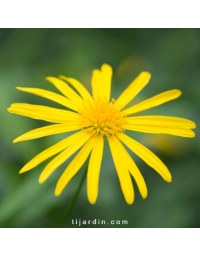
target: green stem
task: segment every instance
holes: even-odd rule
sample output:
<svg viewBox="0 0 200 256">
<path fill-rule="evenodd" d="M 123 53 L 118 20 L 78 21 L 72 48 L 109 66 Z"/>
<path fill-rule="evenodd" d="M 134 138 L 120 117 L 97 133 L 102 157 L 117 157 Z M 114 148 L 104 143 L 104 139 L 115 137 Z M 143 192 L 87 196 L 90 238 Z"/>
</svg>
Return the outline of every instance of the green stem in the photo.
<svg viewBox="0 0 200 256">
<path fill-rule="evenodd" d="M 81 189 L 85 179 L 87 173 L 88 165 L 88 163 L 83 174 L 81 181 L 77 190 L 75 194 L 70 203 L 65 212 L 59 221 L 56 226 L 57 228 L 61 227 L 64 222 L 68 219 L 71 213 L 71 211 L 72 211 L 76 201 Z"/>
</svg>

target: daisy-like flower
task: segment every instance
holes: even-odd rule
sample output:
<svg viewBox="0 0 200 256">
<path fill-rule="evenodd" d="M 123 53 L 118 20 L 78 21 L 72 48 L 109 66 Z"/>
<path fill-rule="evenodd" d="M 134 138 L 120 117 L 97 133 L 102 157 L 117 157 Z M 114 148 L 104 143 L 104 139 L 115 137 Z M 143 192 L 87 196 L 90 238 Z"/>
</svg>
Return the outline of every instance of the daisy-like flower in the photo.
<svg viewBox="0 0 200 256">
<path fill-rule="evenodd" d="M 16 142 L 34 139 L 55 134 L 76 131 L 77 132 L 61 141 L 37 155 L 20 170 L 20 174 L 28 171 L 52 156 L 58 154 L 45 168 L 42 172 L 39 178 L 39 183 L 43 183 L 55 170 L 71 156 L 80 149 L 80 150 L 71 162 L 58 180 L 55 191 L 56 196 L 60 195 L 63 190 L 70 180 L 79 170 L 91 153 L 89 161 L 87 176 L 87 193 L 89 201 L 92 205 L 96 202 L 98 194 L 98 185 L 104 145 L 104 138 L 108 139 L 109 144 L 115 167 L 118 175 L 121 188 L 125 199 L 128 204 L 132 204 L 134 200 L 134 191 L 131 176 L 132 175 L 135 180 L 141 195 L 143 199 L 147 197 L 147 188 L 144 179 L 136 165 L 124 146 L 124 144 L 150 166 L 161 175 L 164 180 L 168 182 L 172 182 L 172 177 L 168 169 L 156 155 L 147 148 L 125 134 L 125 130 L 159 134 L 167 134 L 185 137 L 194 137 L 195 133 L 191 129 L 196 127 L 195 123 L 189 120 L 177 117 L 163 116 L 142 116 L 128 117 L 131 115 L 162 104 L 173 99 L 177 98 L 181 95 L 181 91 L 176 89 L 170 90 L 143 101 L 129 108 L 125 108 L 128 103 L 146 86 L 150 79 L 151 75 L 147 72 L 142 72 L 128 87 L 117 100 L 110 100 L 112 72 L 112 68 L 108 64 L 103 64 L 100 70 L 94 70 L 91 81 L 93 96 L 91 96 L 84 86 L 76 79 L 63 76 L 56 77 L 47 77 L 46 79 L 54 85 L 64 96 L 42 89 L 17 87 L 19 90 L 30 93 L 49 99 L 66 107 L 68 109 L 64 110 L 38 105 L 19 103 L 12 104 L 8 111 L 12 113 L 46 121 L 57 124 L 50 125 L 33 130 L 24 134 L 13 141 Z M 76 89 L 75 92 L 66 82 Z"/>
</svg>

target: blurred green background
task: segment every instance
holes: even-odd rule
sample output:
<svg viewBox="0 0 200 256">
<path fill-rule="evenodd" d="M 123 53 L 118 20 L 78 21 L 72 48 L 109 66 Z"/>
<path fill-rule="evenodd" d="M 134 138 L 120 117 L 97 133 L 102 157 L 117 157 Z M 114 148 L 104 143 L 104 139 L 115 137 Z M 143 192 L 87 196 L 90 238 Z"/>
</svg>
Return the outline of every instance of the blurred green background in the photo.
<svg viewBox="0 0 200 256">
<path fill-rule="evenodd" d="M 44 125 L 48 123 L 8 113 L 6 109 L 13 103 L 20 102 L 45 105 L 53 107 L 62 108 L 59 104 L 50 101 L 15 89 L 16 86 L 41 88 L 57 92 L 53 85 L 43 79 L 47 76 L 56 76 L 60 74 L 80 80 L 91 93 L 91 86 L 90 82 L 93 69 L 98 68 L 104 63 L 110 64 L 113 68 L 112 92 L 111 96 L 116 99 L 121 93 L 141 71 L 149 71 L 152 75 L 150 82 L 132 102 L 134 104 L 160 93 L 172 89 L 180 89 L 183 93 L 180 98 L 143 112 L 137 115 L 166 115 L 187 118 L 196 122 L 198 127 L 200 120 L 199 114 L 200 98 L 200 29 L 194 29 L 0 29 L 0 113 L 1 117 L 0 130 L 1 137 L 0 144 L 0 227 L 54 227 L 64 213 L 79 185 L 85 166 L 84 165 L 58 198 L 54 196 L 55 185 L 59 177 L 74 156 L 57 169 L 43 185 L 38 184 L 39 175 L 49 160 L 26 173 L 19 175 L 19 171 L 26 163 L 43 150 L 69 135 L 70 133 L 55 135 L 34 140 L 11 144 L 14 139 L 25 132 Z M 130 206 L 126 204 L 121 191 L 118 178 L 107 142 L 106 141 L 100 177 L 98 202 L 93 206 L 88 202 L 85 181 L 77 201 L 68 221 L 64 222 L 63 227 L 79 227 L 71 224 L 71 219 L 116 221 L 128 220 L 128 225 L 112 225 L 114 227 L 200 227 L 200 141 L 198 129 L 196 129 L 196 137 L 192 139 L 166 135 L 155 135 L 136 132 L 128 132 L 129 135 L 152 150 L 167 166 L 172 174 L 173 183 L 166 183 L 158 174 L 135 155 L 131 154 L 144 177 L 148 188 L 148 196 L 144 201 L 141 197 L 134 181 L 135 197 L 135 203 Z M 110 227 L 111 225 L 86 225 L 86 227 Z"/>
</svg>

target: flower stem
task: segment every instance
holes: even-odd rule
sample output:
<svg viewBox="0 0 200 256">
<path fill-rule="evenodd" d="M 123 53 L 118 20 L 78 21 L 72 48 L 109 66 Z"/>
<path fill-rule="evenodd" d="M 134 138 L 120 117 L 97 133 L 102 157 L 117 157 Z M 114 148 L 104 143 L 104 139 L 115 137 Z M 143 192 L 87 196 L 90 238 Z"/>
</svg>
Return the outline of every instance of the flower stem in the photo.
<svg viewBox="0 0 200 256">
<path fill-rule="evenodd" d="M 85 179 L 87 173 L 88 165 L 88 163 L 85 169 L 81 180 L 78 188 L 75 194 L 70 203 L 65 212 L 61 218 L 58 222 L 56 226 L 57 228 L 62 227 L 63 223 L 66 222 L 69 217 L 71 213 L 71 211 L 72 211 L 76 201 L 81 189 Z"/>
</svg>

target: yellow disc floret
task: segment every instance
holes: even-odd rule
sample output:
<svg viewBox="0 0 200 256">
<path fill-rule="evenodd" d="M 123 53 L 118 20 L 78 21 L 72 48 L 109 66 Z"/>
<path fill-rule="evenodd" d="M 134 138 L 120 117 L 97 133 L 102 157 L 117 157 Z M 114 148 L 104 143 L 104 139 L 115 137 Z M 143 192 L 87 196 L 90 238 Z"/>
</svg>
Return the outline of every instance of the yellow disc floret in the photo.
<svg viewBox="0 0 200 256">
<path fill-rule="evenodd" d="M 122 107 L 119 106 L 113 98 L 111 103 L 109 103 L 106 99 L 102 99 L 98 97 L 91 102 L 91 101 L 84 102 L 83 106 L 80 110 L 79 112 L 81 116 L 81 125 L 84 130 L 89 133 L 104 136 L 104 135 L 108 136 L 116 134 L 117 132 L 121 132 L 125 129 L 121 128 L 121 125 L 125 124 L 125 115 L 122 113 L 120 113 Z"/>
</svg>

